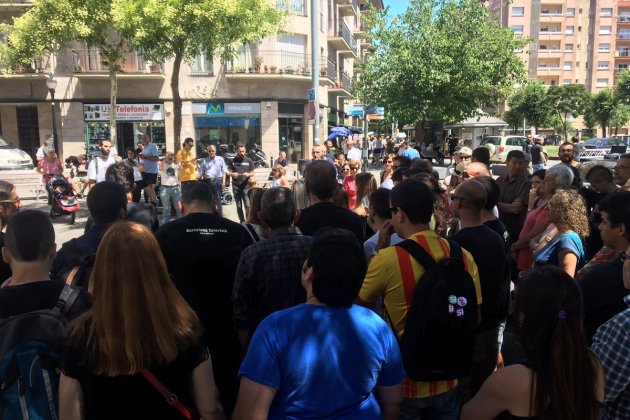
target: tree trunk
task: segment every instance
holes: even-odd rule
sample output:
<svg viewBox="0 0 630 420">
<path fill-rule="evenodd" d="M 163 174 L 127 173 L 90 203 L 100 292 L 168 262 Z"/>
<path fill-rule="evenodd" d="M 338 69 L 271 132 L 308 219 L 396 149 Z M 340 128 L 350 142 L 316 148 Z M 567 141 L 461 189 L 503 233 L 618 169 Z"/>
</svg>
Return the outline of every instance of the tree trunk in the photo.
<svg viewBox="0 0 630 420">
<path fill-rule="evenodd" d="M 602 132 L 602 137 L 605 138 L 606 138 L 607 126 L 607 121 L 603 121 L 601 122 Z"/>
<path fill-rule="evenodd" d="M 110 83 L 110 111 L 109 115 L 110 129 L 110 138 L 113 147 L 117 147 L 116 113 L 117 91 L 117 72 L 115 66 L 111 66 L 109 73 Z M 119 156 L 123 156 L 120 151 L 118 151 Z"/>
<path fill-rule="evenodd" d="M 567 116 L 566 112 L 563 121 L 562 119 L 563 124 L 564 134 L 564 141 L 566 142 L 568 141 L 567 124 Z"/>
<path fill-rule="evenodd" d="M 180 143 L 182 120 L 182 102 L 179 91 L 179 77 L 180 69 L 183 57 L 183 53 L 181 51 L 175 54 L 173 65 L 173 70 L 171 78 L 171 84 L 173 103 L 173 108 L 174 116 L 173 114 L 174 144 L 174 149 L 176 153 L 180 149 L 181 141 Z"/>
</svg>

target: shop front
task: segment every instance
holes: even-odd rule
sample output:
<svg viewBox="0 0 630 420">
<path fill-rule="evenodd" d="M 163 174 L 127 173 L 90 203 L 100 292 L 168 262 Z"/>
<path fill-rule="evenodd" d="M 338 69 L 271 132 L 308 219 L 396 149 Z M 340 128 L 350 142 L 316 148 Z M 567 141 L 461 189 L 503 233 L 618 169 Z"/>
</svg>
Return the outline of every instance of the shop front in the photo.
<svg viewBox="0 0 630 420">
<path fill-rule="evenodd" d="M 148 104 L 117 104 L 116 109 L 116 121 L 117 141 L 114 147 L 118 155 L 124 155 L 124 150 L 130 147 L 135 149 L 143 134 L 149 134 L 162 156 L 166 150 L 166 138 L 164 120 L 164 105 L 157 103 Z M 86 147 L 90 155 L 99 151 L 99 140 L 110 138 L 110 104 L 84 104 L 84 119 L 86 131 Z"/>
<path fill-rule="evenodd" d="M 230 150 L 234 150 L 237 144 L 244 144 L 249 151 L 254 146 L 261 147 L 261 103 L 240 103 L 212 102 L 210 103 L 192 103 L 192 109 L 196 140 L 196 148 L 197 156 L 204 156 L 208 145 L 212 144 L 217 145 L 226 144 Z"/>
</svg>

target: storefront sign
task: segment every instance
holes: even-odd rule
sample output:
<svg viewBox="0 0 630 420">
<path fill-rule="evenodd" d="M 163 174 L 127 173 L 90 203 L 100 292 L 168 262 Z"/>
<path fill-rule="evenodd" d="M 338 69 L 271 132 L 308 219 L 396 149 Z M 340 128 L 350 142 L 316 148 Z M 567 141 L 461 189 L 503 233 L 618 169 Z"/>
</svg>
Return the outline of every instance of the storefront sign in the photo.
<svg viewBox="0 0 630 420">
<path fill-rule="evenodd" d="M 261 107 L 260 103 L 234 103 L 213 102 L 209 103 L 192 103 L 192 112 L 196 115 L 202 114 L 214 116 L 241 114 L 252 114 L 259 115 L 261 112 Z"/>
<path fill-rule="evenodd" d="M 164 108 L 163 104 L 120 104 L 116 106 L 116 121 L 164 121 Z M 84 117 L 85 121 L 109 121 L 110 115 L 110 104 L 84 104 Z"/>
</svg>

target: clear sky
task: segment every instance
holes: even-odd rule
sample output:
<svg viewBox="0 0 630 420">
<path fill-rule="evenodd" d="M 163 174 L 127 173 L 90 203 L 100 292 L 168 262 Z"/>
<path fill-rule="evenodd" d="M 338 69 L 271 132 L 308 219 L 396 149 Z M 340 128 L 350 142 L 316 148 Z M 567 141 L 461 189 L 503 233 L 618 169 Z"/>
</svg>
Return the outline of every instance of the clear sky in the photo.
<svg viewBox="0 0 630 420">
<path fill-rule="evenodd" d="M 402 13 L 406 10 L 409 4 L 409 0 L 384 0 L 384 3 L 385 7 L 390 7 L 390 14 L 392 17 Z"/>
</svg>

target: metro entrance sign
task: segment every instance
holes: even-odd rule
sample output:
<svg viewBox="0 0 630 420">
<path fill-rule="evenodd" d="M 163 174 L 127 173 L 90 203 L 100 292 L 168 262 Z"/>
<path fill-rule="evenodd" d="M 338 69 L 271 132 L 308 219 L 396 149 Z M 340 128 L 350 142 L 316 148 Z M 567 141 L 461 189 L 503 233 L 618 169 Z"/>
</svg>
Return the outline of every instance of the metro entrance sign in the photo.
<svg viewBox="0 0 630 420">
<path fill-rule="evenodd" d="M 309 124 L 314 124 L 317 116 L 317 112 L 315 104 L 316 94 L 315 89 L 309 89 L 307 93 L 307 97 L 309 102 Z"/>
</svg>

